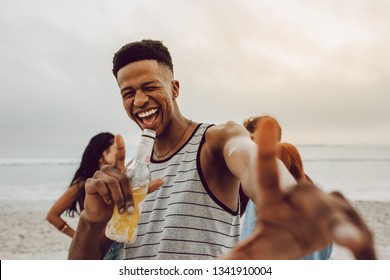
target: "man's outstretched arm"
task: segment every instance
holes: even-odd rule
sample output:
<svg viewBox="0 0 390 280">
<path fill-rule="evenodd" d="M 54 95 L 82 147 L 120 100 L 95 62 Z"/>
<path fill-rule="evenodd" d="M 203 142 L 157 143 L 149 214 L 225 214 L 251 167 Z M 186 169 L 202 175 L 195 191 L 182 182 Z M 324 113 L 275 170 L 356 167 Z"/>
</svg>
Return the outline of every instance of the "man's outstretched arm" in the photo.
<svg viewBox="0 0 390 280">
<path fill-rule="evenodd" d="M 264 120 L 260 125 L 258 133 L 258 140 L 257 167 L 258 171 L 257 186 L 255 193 L 255 200 L 257 211 L 261 212 L 255 231 L 248 239 L 238 244 L 224 259 L 297 259 L 322 248 L 332 242 L 351 250 L 356 259 L 376 259 L 371 232 L 356 211 L 340 193 L 326 193 L 309 183 L 299 183 L 288 189 L 282 189 L 280 186 L 275 152 L 276 142 L 273 135 L 277 126 L 273 120 Z"/>
</svg>

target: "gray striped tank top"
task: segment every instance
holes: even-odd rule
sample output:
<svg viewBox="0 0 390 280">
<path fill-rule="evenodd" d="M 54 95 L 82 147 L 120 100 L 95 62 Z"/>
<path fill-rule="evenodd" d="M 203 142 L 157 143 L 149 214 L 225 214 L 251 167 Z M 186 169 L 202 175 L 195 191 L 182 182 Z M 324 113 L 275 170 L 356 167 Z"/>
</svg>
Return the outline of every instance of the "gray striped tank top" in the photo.
<svg viewBox="0 0 390 280">
<path fill-rule="evenodd" d="M 152 178 L 164 178 L 164 185 L 154 192 L 148 195 L 142 207 L 142 212 L 139 223 L 137 239 L 134 244 L 125 244 L 124 259 L 207 259 L 219 256 L 229 251 L 239 241 L 239 212 L 233 212 L 219 201 L 210 191 L 205 181 L 200 168 L 200 149 L 205 140 L 204 135 L 209 125 L 200 124 L 185 145 L 175 154 L 165 161 L 152 161 L 151 166 Z"/>
</svg>

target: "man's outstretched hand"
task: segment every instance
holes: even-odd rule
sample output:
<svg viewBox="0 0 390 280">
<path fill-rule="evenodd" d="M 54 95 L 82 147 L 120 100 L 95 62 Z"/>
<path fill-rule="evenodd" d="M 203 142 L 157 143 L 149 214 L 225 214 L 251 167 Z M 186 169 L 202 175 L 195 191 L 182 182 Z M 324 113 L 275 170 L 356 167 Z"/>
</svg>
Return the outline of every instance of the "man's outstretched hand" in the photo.
<svg viewBox="0 0 390 280">
<path fill-rule="evenodd" d="M 314 251 L 319 250 L 332 242 L 351 250 L 356 259 L 376 259 L 371 232 L 356 211 L 340 193 L 326 193 L 311 184 L 301 182 L 289 189 L 282 190 L 279 184 L 275 150 L 277 141 L 276 132 L 276 123 L 271 119 L 266 119 L 260 123 L 257 137 L 258 151 L 258 177 L 259 185 L 256 195 L 256 201 L 258 220 L 254 233 L 246 240 L 238 244 L 225 258 L 230 259 L 298 259 Z"/>
</svg>

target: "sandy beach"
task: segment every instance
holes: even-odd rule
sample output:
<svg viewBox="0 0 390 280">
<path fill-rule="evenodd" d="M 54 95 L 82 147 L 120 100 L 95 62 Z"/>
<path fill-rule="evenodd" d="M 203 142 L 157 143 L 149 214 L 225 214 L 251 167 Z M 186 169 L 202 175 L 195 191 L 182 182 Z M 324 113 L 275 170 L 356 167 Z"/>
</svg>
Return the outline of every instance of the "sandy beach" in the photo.
<svg viewBox="0 0 390 280">
<path fill-rule="evenodd" d="M 59 260 L 67 258 L 67 252 L 70 242 L 70 238 L 61 233 L 45 220 L 46 213 L 54 201 L 44 200 L 40 201 L 16 200 L 7 201 L 2 199 L 0 204 L 2 216 L 2 221 L 0 225 L 0 259 L 5 260 Z M 357 208 L 364 219 L 368 224 L 374 235 L 378 258 L 384 260 L 390 260 L 390 202 L 366 201 L 355 201 L 353 203 Z M 332 256 L 333 260 L 353 259 L 352 255 L 344 249 L 335 246 Z M 73 219 L 67 218 L 68 224 L 75 226 L 77 222 L 76 218 Z"/>
</svg>

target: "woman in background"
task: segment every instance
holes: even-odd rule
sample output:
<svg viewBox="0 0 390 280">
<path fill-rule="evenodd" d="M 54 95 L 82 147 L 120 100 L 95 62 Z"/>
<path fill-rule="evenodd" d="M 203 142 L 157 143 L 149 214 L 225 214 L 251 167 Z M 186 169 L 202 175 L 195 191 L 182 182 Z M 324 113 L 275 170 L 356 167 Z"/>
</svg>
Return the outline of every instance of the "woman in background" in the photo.
<svg viewBox="0 0 390 280">
<path fill-rule="evenodd" d="M 283 142 L 279 142 L 277 145 L 276 155 L 284 164 L 296 180 L 297 182 L 302 181 L 307 181 L 313 184 L 312 180 L 305 174 L 301 157 L 296 147 L 289 143 Z M 312 254 L 303 257 L 304 260 L 322 260 L 329 259 L 333 250 L 332 244 L 326 245 L 326 247 L 319 251 L 317 251 Z"/>
<path fill-rule="evenodd" d="M 113 133 L 103 132 L 92 137 L 83 154 L 80 165 L 75 174 L 68 189 L 65 192 L 54 204 L 49 211 L 46 218 L 54 226 L 60 231 L 72 238 L 76 231 L 68 225 L 60 216 L 65 212 L 70 217 L 74 217 L 76 212 L 78 215 L 84 208 L 85 188 L 85 183 L 87 179 L 92 177 L 95 172 L 100 169 L 100 167 L 107 164 L 112 165 L 114 164 L 117 151 Z M 104 258 L 107 259 L 122 259 L 123 249 L 123 244 L 114 242 Z"/>
</svg>

